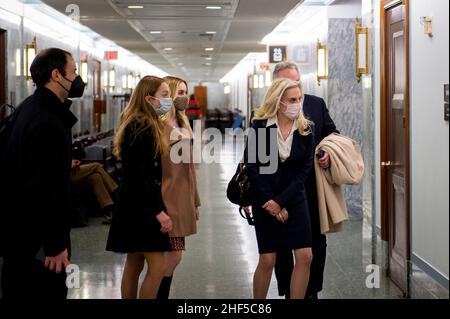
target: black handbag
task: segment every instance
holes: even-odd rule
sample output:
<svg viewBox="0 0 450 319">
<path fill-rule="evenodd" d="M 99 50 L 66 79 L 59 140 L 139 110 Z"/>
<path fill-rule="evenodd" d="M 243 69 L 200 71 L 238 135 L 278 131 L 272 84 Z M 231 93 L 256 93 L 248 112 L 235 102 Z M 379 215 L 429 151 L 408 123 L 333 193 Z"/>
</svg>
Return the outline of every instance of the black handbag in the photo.
<svg viewBox="0 0 450 319">
<path fill-rule="evenodd" d="M 239 212 L 242 217 L 242 218 L 246 219 L 248 223 L 250 226 L 254 226 L 255 224 L 254 217 L 246 212 L 245 212 L 243 207 L 240 207 L 239 210 Z"/>
<path fill-rule="evenodd" d="M 250 181 L 249 177 L 247 173 L 245 164 L 240 163 L 235 174 L 229 183 L 227 189 L 227 198 L 233 203 L 242 207 L 247 207 L 252 205 L 251 197 L 249 189 L 250 189 Z"/>
</svg>

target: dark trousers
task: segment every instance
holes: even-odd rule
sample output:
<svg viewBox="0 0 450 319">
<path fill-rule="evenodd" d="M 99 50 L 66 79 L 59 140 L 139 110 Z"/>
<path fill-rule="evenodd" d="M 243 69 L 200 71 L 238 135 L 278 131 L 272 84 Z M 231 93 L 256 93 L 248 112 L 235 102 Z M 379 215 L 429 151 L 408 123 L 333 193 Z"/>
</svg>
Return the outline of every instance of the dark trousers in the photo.
<svg viewBox="0 0 450 319">
<path fill-rule="evenodd" d="M 326 236 L 321 234 L 319 212 L 317 197 L 316 183 L 314 178 L 311 178 L 308 182 L 306 189 L 311 223 L 312 241 L 312 251 L 313 257 L 310 269 L 310 277 L 306 294 L 306 297 L 316 294 L 322 290 L 323 282 L 323 276 L 326 260 L 326 249 L 327 247 Z M 279 295 L 283 296 L 287 294 L 289 297 L 291 276 L 294 266 L 294 259 L 292 251 L 278 251 L 277 254 L 275 266 L 275 273 L 278 284 Z"/>
<path fill-rule="evenodd" d="M 306 297 L 316 294 L 322 290 L 323 280 L 323 276 L 326 260 L 326 236 L 320 235 L 322 238 L 313 240 L 312 250 L 313 258 L 310 269 L 310 276 L 307 290 Z M 290 285 L 291 277 L 294 266 L 294 259 L 292 251 L 288 250 L 289 251 L 277 251 L 275 267 L 275 274 L 278 284 L 279 296 L 289 295 L 290 291 Z"/>
<path fill-rule="evenodd" d="M 12 257 L 4 259 L 1 280 L 1 287 L 3 295 L 2 299 L 43 299 L 54 300 L 58 299 L 62 300 L 67 298 L 66 273 L 64 270 L 58 274 L 45 268 L 43 262 L 33 257 L 27 258 L 17 258 Z"/>
</svg>

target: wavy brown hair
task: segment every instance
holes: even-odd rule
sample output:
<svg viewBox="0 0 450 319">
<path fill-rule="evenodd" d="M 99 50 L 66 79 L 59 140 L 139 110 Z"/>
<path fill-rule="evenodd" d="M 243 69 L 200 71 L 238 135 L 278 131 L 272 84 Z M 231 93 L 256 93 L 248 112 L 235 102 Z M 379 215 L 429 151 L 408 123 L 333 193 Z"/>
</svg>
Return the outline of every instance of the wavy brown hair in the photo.
<svg viewBox="0 0 450 319">
<path fill-rule="evenodd" d="M 154 147 L 156 152 L 162 154 L 166 154 L 168 147 L 166 140 L 163 137 L 163 128 L 162 124 L 153 108 L 145 99 L 146 96 L 154 96 L 160 87 L 165 81 L 161 78 L 153 76 L 146 76 L 141 79 L 132 93 L 130 101 L 120 116 L 120 123 L 119 128 L 114 140 L 114 145 L 113 154 L 119 159 L 121 159 L 122 145 L 125 135 L 125 130 L 129 125 L 133 125 L 134 129 L 131 139 L 133 140 L 141 133 L 148 129 L 152 131 L 154 138 Z"/>
<path fill-rule="evenodd" d="M 188 89 L 188 85 L 186 81 L 180 78 L 172 76 L 167 76 L 163 79 L 169 86 L 171 93 L 171 99 L 175 99 L 177 95 L 179 85 L 183 82 L 186 86 Z M 170 111 L 168 115 L 172 117 L 173 116 L 175 116 L 177 120 L 181 127 L 188 129 L 192 134 L 192 128 L 191 128 L 188 120 L 187 117 L 183 111 L 179 111 L 174 108 L 176 107 L 173 107 L 171 111 Z"/>
</svg>

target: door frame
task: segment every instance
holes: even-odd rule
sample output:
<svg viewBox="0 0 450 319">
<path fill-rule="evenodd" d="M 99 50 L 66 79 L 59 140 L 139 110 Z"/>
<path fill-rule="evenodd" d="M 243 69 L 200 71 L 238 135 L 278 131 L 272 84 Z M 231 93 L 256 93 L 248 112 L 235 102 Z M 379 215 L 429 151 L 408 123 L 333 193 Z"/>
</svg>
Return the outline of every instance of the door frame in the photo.
<svg viewBox="0 0 450 319">
<path fill-rule="evenodd" d="M 387 121 L 388 89 L 388 55 L 386 33 L 387 28 L 386 13 L 390 8 L 399 4 L 405 5 L 405 77 L 405 128 L 406 132 L 405 143 L 405 175 L 406 218 L 407 264 L 407 277 L 409 283 L 409 265 L 411 257 L 411 209 L 410 205 L 411 193 L 411 179 L 410 162 L 411 158 L 410 147 L 410 54 L 410 48 L 409 15 L 410 11 L 409 6 L 409 0 L 382 0 L 380 9 L 381 51 L 380 57 L 381 67 L 381 101 L 380 105 L 381 109 L 381 162 L 385 162 L 389 160 L 387 157 L 388 153 Z M 390 227 L 391 223 L 388 208 L 387 193 L 389 189 L 387 186 L 387 173 L 380 163 L 381 171 L 381 239 L 390 242 Z"/>
<path fill-rule="evenodd" d="M 0 65 L 0 106 L 5 103 L 7 103 L 7 57 L 6 59 L 7 51 L 6 53 L 7 47 L 7 30 L 3 29 L 0 29 L 0 63 L 2 63 L 2 65 Z M 2 119 L 5 114 L 0 114 L 0 119 Z M 0 112 L 4 112 L 4 108 L 3 110 L 0 110 Z"/>
</svg>

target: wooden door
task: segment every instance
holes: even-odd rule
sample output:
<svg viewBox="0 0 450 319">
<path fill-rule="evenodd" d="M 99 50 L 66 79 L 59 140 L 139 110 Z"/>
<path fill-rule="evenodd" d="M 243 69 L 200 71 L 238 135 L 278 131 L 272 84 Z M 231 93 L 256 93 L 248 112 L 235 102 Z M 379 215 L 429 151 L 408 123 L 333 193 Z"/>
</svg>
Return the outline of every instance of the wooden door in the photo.
<svg viewBox="0 0 450 319">
<path fill-rule="evenodd" d="M 196 86 L 194 89 L 195 98 L 199 103 L 200 108 L 201 108 L 204 115 L 205 116 L 207 112 L 208 107 L 207 98 L 207 87 L 203 86 Z"/>
<path fill-rule="evenodd" d="M 382 161 L 381 165 L 382 175 L 382 218 L 383 238 L 389 242 L 389 275 L 393 282 L 406 294 L 408 293 L 408 265 L 410 258 L 410 172 L 409 119 L 409 70 L 408 6 L 407 1 L 384 1 L 382 9 L 382 28 L 383 32 L 382 61 L 382 136 Z"/>
<path fill-rule="evenodd" d="M 6 49 L 6 36 L 7 34 L 5 30 L 0 29 L 0 106 L 6 103 Z M 1 108 L 0 111 L 0 119 L 2 119 L 5 115 L 5 108 Z"/>
<path fill-rule="evenodd" d="M 93 108 L 93 124 L 95 132 L 100 132 L 102 127 L 102 114 L 106 113 L 106 102 L 103 98 L 102 94 L 101 83 L 102 83 L 101 78 L 102 73 L 101 70 L 101 62 L 94 59 L 93 67 L 94 65 L 93 72 L 93 97 L 94 101 Z"/>
</svg>

